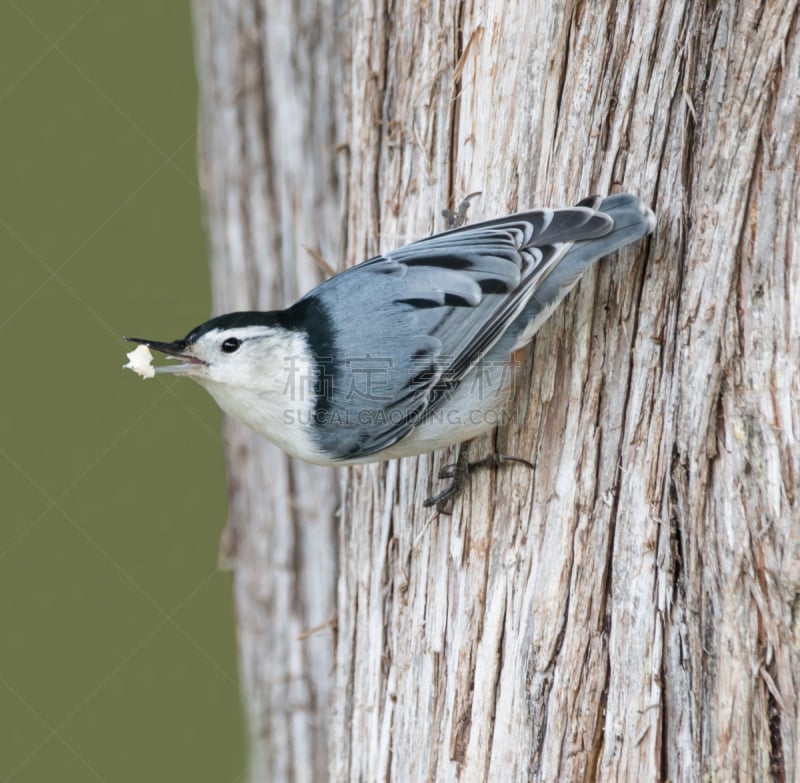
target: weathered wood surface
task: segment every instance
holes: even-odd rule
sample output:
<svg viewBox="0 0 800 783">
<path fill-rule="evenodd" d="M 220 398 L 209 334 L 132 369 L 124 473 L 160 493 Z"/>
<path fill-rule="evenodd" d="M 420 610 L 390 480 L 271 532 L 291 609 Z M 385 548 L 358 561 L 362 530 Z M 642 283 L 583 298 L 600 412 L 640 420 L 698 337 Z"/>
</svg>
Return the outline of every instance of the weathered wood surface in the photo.
<svg viewBox="0 0 800 783">
<path fill-rule="evenodd" d="M 205 124 L 204 164 L 209 208 L 219 308 L 266 303 L 314 277 L 298 244 L 309 243 L 336 259 L 333 146 L 341 145 L 345 171 L 343 257 L 348 264 L 441 227 L 439 211 L 478 189 L 472 220 L 538 204 L 567 204 L 593 192 L 632 190 L 654 205 L 660 219 L 655 237 L 598 266 L 546 325 L 519 370 L 512 424 L 472 445 L 474 454 L 493 449 L 533 459 L 535 473 L 519 468 L 476 476 L 451 518 L 434 519 L 421 507 L 449 453 L 349 471 L 343 488 L 335 668 L 313 671 L 309 648 L 296 646 L 297 628 L 319 622 L 331 608 L 299 574 L 316 574 L 321 591 L 333 581 L 330 515 L 309 483 L 331 475 L 302 468 L 307 483 L 259 440 L 236 430 L 228 454 L 239 483 L 231 489 L 245 694 L 263 741 L 262 780 L 308 779 L 296 767 L 299 751 L 330 731 L 328 778 L 336 781 L 799 780 L 798 725 L 800 550 L 800 231 L 800 16 L 797 2 L 668 3 L 414 2 L 352 2 L 332 12 L 315 39 L 282 2 L 196 0 Z M 286 613 L 260 594 L 268 588 L 319 608 L 281 629 Z M 313 240 L 298 240 L 297 215 L 311 203 L 314 211 Z M 316 699 L 291 701 L 283 676 L 312 690 Z M 315 524 L 324 545 L 312 554 L 297 543 Z M 276 557 L 283 536 L 293 539 L 291 560 Z M 231 108 L 239 72 L 253 75 Z M 319 162 L 310 203 L 309 156 Z M 312 100 L 297 86 L 307 79 L 318 85 Z M 287 672 L 290 649 L 304 664 Z M 258 245 L 244 242 L 257 223 Z M 327 715 L 323 698 L 331 687 L 332 711 Z"/>
<path fill-rule="evenodd" d="M 797 4 L 580 4 L 494 3 L 378 5 L 364 2 L 353 9 L 349 259 L 433 230 L 436 210 L 472 190 L 484 191 L 472 218 L 541 203 L 568 204 L 591 192 L 631 189 L 656 206 L 660 222 L 654 239 L 600 266 L 545 329 L 519 375 L 517 418 L 494 439 L 472 446 L 530 457 L 538 468 L 477 477 L 452 518 L 429 522 L 420 502 L 435 486 L 430 477 L 452 454 L 361 471 L 351 479 L 343 521 L 332 776 L 336 780 L 702 780 L 789 778 L 797 775 L 797 647 L 794 610 L 798 587 L 798 392 L 800 388 L 800 238 L 791 224 L 798 216 L 798 77 L 800 70 Z"/>
</svg>

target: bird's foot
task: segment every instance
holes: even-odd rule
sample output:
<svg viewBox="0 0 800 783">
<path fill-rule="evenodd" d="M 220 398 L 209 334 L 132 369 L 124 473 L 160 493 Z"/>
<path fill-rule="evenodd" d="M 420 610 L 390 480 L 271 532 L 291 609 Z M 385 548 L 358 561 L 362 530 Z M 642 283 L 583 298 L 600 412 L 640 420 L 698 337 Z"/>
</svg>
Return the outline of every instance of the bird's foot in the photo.
<svg viewBox="0 0 800 783">
<path fill-rule="evenodd" d="M 423 506 L 428 507 L 435 506 L 437 511 L 441 514 L 452 514 L 452 504 L 466 485 L 471 473 L 484 467 L 498 467 L 506 464 L 515 463 L 521 464 L 533 470 L 535 466 L 530 462 L 522 458 L 500 454 L 490 454 L 480 460 L 469 462 L 467 450 L 462 448 L 460 451 L 456 462 L 443 467 L 438 474 L 438 479 L 452 479 L 452 483 L 442 491 L 425 500 Z"/>
<path fill-rule="evenodd" d="M 473 192 L 465 197 L 461 202 L 455 212 L 449 209 L 442 210 L 442 215 L 446 221 L 446 230 L 457 228 L 463 225 L 466 221 L 467 212 L 469 208 L 471 200 L 481 194 L 481 192 Z"/>
</svg>

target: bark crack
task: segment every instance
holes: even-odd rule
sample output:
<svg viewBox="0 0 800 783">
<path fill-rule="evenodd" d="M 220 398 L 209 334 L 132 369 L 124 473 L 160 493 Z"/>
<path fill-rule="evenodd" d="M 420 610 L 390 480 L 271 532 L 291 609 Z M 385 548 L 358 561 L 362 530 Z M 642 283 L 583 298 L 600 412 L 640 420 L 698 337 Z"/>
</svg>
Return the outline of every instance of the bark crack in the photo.
<svg viewBox="0 0 800 783">
<path fill-rule="evenodd" d="M 786 775 L 781 720 L 781 706 L 771 688 L 766 687 L 767 703 L 767 716 L 769 728 L 769 741 L 770 745 L 769 756 L 770 773 L 773 783 L 785 783 Z"/>
<path fill-rule="evenodd" d="M 373 203 L 373 214 L 376 222 L 375 231 L 378 238 L 382 237 L 382 214 L 381 205 L 383 201 L 381 197 L 382 192 L 381 181 L 386 154 L 388 147 L 386 140 L 390 120 L 388 102 L 389 95 L 388 84 L 388 72 L 390 60 L 392 36 L 391 31 L 391 20 L 392 16 L 389 6 L 392 0 L 387 0 L 386 4 L 375 10 L 376 16 L 379 12 L 383 18 L 383 24 L 380 31 L 380 72 L 375 75 L 378 83 L 377 88 L 376 105 L 379 112 L 378 123 L 378 137 L 375 143 L 377 153 L 373 177 L 371 192 Z"/>
<path fill-rule="evenodd" d="M 456 7 L 454 68 L 452 85 L 453 95 L 449 105 L 449 148 L 447 158 L 448 165 L 446 202 L 449 208 L 457 208 L 455 193 L 456 166 L 462 81 L 462 58 L 464 54 L 464 37 L 463 32 L 464 0 L 460 0 Z"/>
<path fill-rule="evenodd" d="M 583 783 L 596 783 L 599 773 L 600 762 L 604 745 L 606 711 L 610 676 L 610 666 L 606 664 L 605 673 L 605 682 L 597 708 L 592 745 L 588 756 L 583 778 Z"/>
</svg>

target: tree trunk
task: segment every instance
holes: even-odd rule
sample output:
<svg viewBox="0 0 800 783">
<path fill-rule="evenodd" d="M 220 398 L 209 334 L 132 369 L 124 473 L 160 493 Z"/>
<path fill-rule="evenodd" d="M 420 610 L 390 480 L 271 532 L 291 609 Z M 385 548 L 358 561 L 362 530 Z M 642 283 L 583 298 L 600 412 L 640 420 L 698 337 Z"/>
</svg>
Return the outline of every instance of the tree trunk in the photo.
<svg viewBox="0 0 800 783">
<path fill-rule="evenodd" d="M 473 190 L 484 192 L 471 208 L 471 220 L 538 205 L 566 205 L 594 192 L 636 191 L 660 218 L 655 236 L 600 264 L 544 327 L 519 367 L 512 423 L 469 447 L 476 456 L 493 450 L 530 459 L 537 466 L 476 475 L 448 518 L 430 515 L 421 502 L 440 487 L 434 476 L 456 451 L 347 471 L 339 533 L 337 634 L 297 635 L 333 615 L 335 561 L 333 472 L 298 466 L 240 429 L 227 425 L 234 569 L 244 691 L 256 744 L 253 780 L 413 781 L 800 780 L 798 723 L 800 560 L 800 231 L 800 16 L 797 2 L 545 3 L 540 0 L 409 3 L 355 1 L 339 9 L 313 0 L 195 0 L 203 107 L 202 153 L 218 309 L 284 304 L 316 279 L 305 244 L 337 259 L 336 148 L 345 152 L 343 259 L 347 265 L 444 227 L 437 213 Z"/>
<path fill-rule="evenodd" d="M 335 149 L 341 102 L 337 97 L 341 76 L 332 4 L 313 0 L 273 3 L 260 0 L 194 0 L 201 107 L 200 132 L 200 177 L 207 205 L 215 312 L 284 307 L 323 278 L 316 257 L 336 258 L 340 205 Z M 320 781 L 326 778 L 336 586 L 338 489 L 336 472 L 290 460 L 263 439 L 236 422 L 225 419 L 224 434 L 228 472 L 229 519 L 221 547 L 221 563 L 234 571 L 234 610 L 237 618 L 241 685 L 250 733 L 252 781 Z"/>
</svg>

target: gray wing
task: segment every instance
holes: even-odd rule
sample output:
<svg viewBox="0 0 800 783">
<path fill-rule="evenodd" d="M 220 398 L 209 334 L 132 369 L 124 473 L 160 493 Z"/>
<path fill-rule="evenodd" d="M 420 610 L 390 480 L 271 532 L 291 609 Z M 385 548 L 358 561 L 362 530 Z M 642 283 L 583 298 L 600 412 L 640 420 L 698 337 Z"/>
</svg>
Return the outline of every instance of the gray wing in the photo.
<svg viewBox="0 0 800 783">
<path fill-rule="evenodd" d="M 431 413 L 500 339 L 574 242 L 600 238 L 612 231 L 613 219 L 588 206 L 557 210 L 535 210 L 452 230 L 414 243 L 372 259 L 326 281 L 308 296 L 316 296 L 337 328 L 333 335 L 337 362 L 324 406 L 327 419 L 318 424 L 317 438 L 325 450 L 343 459 L 358 459 L 383 450 L 400 440 L 425 416 Z"/>
</svg>

